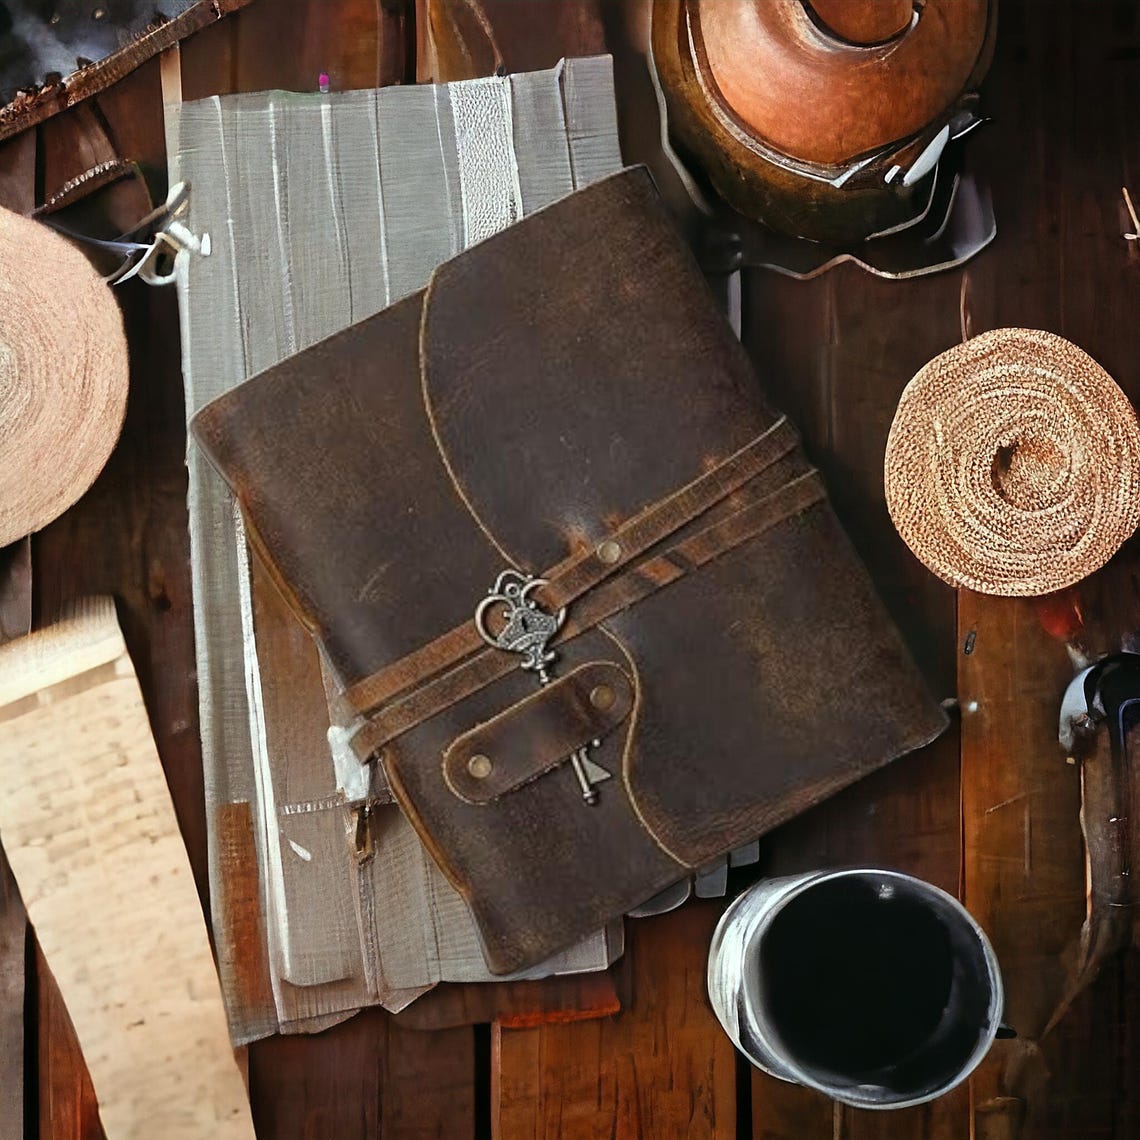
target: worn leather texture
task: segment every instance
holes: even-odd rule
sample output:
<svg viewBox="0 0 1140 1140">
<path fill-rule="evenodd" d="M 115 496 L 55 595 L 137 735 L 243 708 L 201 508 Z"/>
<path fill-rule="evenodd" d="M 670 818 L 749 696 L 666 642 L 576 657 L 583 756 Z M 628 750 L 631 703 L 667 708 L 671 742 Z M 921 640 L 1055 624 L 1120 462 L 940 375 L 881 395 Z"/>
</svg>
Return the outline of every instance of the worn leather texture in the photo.
<svg viewBox="0 0 1140 1140">
<path fill-rule="evenodd" d="M 347 694 L 376 693 L 373 677 L 399 678 L 385 702 L 359 701 L 355 707 L 378 722 L 409 701 L 421 709 L 384 735 L 381 757 L 394 792 L 442 869 L 470 901 L 491 969 L 504 973 L 541 959 L 702 865 L 941 732 L 945 724 L 792 435 L 739 480 L 732 475 L 756 438 L 784 440 L 782 424 L 643 170 L 635 168 L 596 184 L 520 222 L 442 266 L 426 290 L 258 375 L 198 413 L 193 433 L 240 498 L 251 539 L 300 616 L 315 633 Z M 558 567 L 604 563 L 614 534 L 632 542 L 633 557 L 574 597 L 558 640 L 551 684 L 584 666 L 614 666 L 632 685 L 632 708 L 589 755 L 615 777 L 598 785 L 598 803 L 584 804 L 568 761 L 548 765 L 550 748 L 540 748 L 517 786 L 476 804 L 449 783 L 445 758 L 466 735 L 489 723 L 501 741 L 516 710 L 521 740 L 529 733 L 537 679 L 506 653 L 459 634 L 502 570 L 511 568 L 559 581 Z M 670 517 L 668 532 L 646 549 L 637 548 L 638 519 Z M 677 495 L 712 470 L 724 497 Z M 690 505 L 676 517 L 653 508 L 667 501 Z"/>
</svg>

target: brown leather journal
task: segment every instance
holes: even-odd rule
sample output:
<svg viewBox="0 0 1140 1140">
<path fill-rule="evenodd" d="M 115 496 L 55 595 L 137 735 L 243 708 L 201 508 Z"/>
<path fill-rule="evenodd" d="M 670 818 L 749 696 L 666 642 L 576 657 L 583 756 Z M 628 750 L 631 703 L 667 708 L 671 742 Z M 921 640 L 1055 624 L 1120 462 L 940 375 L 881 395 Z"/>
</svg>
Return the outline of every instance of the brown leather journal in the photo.
<svg viewBox="0 0 1140 1140">
<path fill-rule="evenodd" d="M 543 959 L 685 875 L 941 732 L 945 723 L 842 531 L 788 421 L 767 406 L 754 373 L 643 169 L 629 170 L 568 197 L 442 265 L 426 289 L 263 373 L 200 411 L 192 431 L 240 498 L 250 538 L 344 685 L 342 701 L 362 718 L 355 742 L 363 761 L 381 760 L 393 790 L 439 865 L 469 900 L 493 972 L 508 972 Z"/>
</svg>

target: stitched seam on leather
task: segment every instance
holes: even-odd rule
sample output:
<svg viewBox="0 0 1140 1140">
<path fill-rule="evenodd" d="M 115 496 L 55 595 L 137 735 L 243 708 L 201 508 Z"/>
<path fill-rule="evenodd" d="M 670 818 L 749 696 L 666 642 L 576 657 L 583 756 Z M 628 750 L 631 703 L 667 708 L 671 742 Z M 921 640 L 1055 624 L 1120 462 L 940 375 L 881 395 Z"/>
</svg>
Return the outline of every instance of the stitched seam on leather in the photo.
<svg viewBox="0 0 1140 1140">
<path fill-rule="evenodd" d="M 628 729 L 622 754 L 620 778 L 630 807 L 645 832 L 656 846 L 667 856 L 685 868 L 690 869 L 690 865 L 667 846 L 649 824 L 640 808 L 629 777 L 629 761 L 638 724 L 638 717 L 642 701 L 642 683 L 635 659 L 618 636 L 603 623 L 598 623 L 597 630 L 610 639 L 626 659 L 632 674 L 634 693 L 633 705 L 627 717 Z"/>
<path fill-rule="evenodd" d="M 511 569 L 520 569 L 520 561 L 511 555 L 492 533 L 476 510 L 467 491 L 461 483 L 449 459 L 440 434 L 430 395 L 428 380 L 428 364 L 426 352 L 426 336 L 431 302 L 435 290 L 438 272 L 438 268 L 433 274 L 424 290 L 420 316 L 418 342 L 420 383 L 422 399 L 428 424 L 442 464 L 459 498 L 480 530 Z"/>
</svg>

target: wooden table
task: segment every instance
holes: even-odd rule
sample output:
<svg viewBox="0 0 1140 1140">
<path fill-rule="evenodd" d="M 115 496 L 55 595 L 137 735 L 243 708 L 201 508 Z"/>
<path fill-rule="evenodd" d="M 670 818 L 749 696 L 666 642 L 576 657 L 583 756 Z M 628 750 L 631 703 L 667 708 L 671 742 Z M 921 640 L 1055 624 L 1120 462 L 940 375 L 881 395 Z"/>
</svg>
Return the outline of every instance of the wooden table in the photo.
<svg viewBox="0 0 1140 1140">
<path fill-rule="evenodd" d="M 1114 959 L 1050 1034 L 1041 1033 L 1062 992 L 1086 905 L 1077 769 L 1066 765 L 1056 743 L 1057 706 L 1072 669 L 1064 649 L 1043 631 L 1032 604 L 953 592 L 924 571 L 897 540 L 884 508 L 881 473 L 884 440 L 899 393 L 916 368 L 966 334 L 1011 324 L 1055 330 L 1082 345 L 1140 400 L 1140 320 L 1134 311 L 1140 260 L 1121 201 L 1121 185 L 1140 191 L 1140 9 L 1114 0 L 1002 0 L 997 55 L 984 94 L 994 121 L 971 141 L 975 163 L 991 182 L 1000 229 L 996 242 L 964 269 L 904 283 L 875 279 L 848 264 L 808 283 L 754 271 L 744 277 L 744 340 L 771 395 L 799 424 L 841 515 L 938 695 L 961 697 L 961 723 L 934 745 L 858 785 L 765 840 L 759 874 L 854 861 L 888 863 L 957 892 L 987 929 L 1002 961 L 1015 1040 L 998 1042 L 971 1082 L 930 1106 L 883 1115 L 850 1110 L 754 1071 L 735 1054 L 709 1011 L 702 978 L 709 937 L 722 903 L 694 903 L 663 917 L 628 924 L 628 1007 L 615 1018 L 522 1029 L 483 1026 L 417 1034 L 375 1009 L 317 1037 L 267 1040 L 248 1049 L 249 1083 L 259 1136 L 346 1140 L 368 1137 L 753 1137 L 757 1140 L 996 1140 L 1140 1136 L 1140 971 L 1134 951 Z M 185 496 L 184 430 L 175 295 L 130 283 L 120 291 L 133 351 L 131 399 L 122 441 L 101 479 L 83 502 L 34 540 L 37 617 L 46 621 L 75 594 L 115 593 L 201 890 L 206 885 L 203 795 L 198 739 Z M 183 45 L 184 97 L 271 87 L 313 89 L 324 70 L 337 89 L 412 79 L 413 23 L 395 0 L 259 0 Z M 608 49 L 626 60 L 624 6 L 599 0 L 498 0 L 490 5 L 509 68 L 548 66 L 562 55 Z M 67 1140 L 101 1136 L 91 1091 L 62 1005 L 41 962 L 32 995 L 40 1136 Z M 159 69 L 155 60 L 97 100 L 120 152 L 142 162 L 156 189 L 165 182 Z M 1138 629 L 1134 543 L 1086 602 L 1109 642 Z M 39 128 L 39 161 L 46 178 L 66 144 L 68 112 Z M 623 120 L 626 159 L 636 160 L 653 124 Z M 15 139 L 0 148 L 0 168 L 15 161 Z"/>
</svg>

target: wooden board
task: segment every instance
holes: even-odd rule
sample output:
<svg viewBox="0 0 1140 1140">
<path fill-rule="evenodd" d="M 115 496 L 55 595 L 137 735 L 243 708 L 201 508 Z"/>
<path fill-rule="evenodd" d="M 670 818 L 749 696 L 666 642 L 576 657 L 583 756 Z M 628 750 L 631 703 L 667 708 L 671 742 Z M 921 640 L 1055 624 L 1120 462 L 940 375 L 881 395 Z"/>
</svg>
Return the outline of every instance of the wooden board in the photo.
<svg viewBox="0 0 1140 1140">
<path fill-rule="evenodd" d="M 1041 1034 L 1063 994 L 1085 911 L 1085 870 L 1079 822 L 1079 770 L 1066 764 L 1056 739 L 1060 698 L 1073 670 L 1064 648 L 1045 634 L 1032 604 L 962 593 L 958 642 L 972 635 L 972 653 L 958 657 L 963 719 L 963 768 L 966 901 L 993 938 L 1006 980 L 1007 1018 L 1021 1036 L 997 1045 L 972 1083 L 979 1135 L 1134 1137 L 1140 1124 L 1135 1092 L 1137 995 L 1135 951 L 1118 954 L 1046 1037 Z M 1127 124 L 1127 109 L 1140 94 L 1137 12 L 1100 6 L 1057 5 L 1044 22 L 1020 7 L 1004 11 L 990 94 L 1002 111 L 1002 127 L 979 139 L 979 153 L 1000 188 L 998 241 L 969 271 L 963 302 L 972 332 L 1010 325 L 1030 325 L 1061 333 L 1095 356 L 1137 403 L 1140 387 L 1134 344 L 1138 252 L 1121 235 L 1132 228 L 1122 207 L 1120 184 L 1131 184 L 1140 158 L 1140 140 Z M 1136 634 L 1140 552 L 1132 542 L 1109 568 L 1081 585 L 1079 595 L 1092 650 L 1119 651 L 1122 637 Z M 1027 149 L 1016 140 L 1039 140 Z"/>
<path fill-rule="evenodd" d="M 278 1140 L 351 1140 L 376 1137 L 445 1140 L 473 1135 L 475 1059 L 473 1033 L 468 1027 L 427 1034 L 401 1029 L 380 1009 L 371 1009 L 357 1015 L 351 1021 L 319 1035 L 279 1037 L 260 1042 L 251 1048 L 250 1085 L 258 1134 Z"/>
<path fill-rule="evenodd" d="M 628 923 L 626 958 L 633 990 L 628 1006 L 615 1018 L 514 1029 L 495 1023 L 492 1041 L 492 1135 L 503 1140 L 586 1140 L 602 1136 L 631 1140 L 643 1137 L 736 1137 L 736 1061 L 731 1044 L 719 1029 L 705 996 L 704 981 L 709 940 L 722 908 L 720 901 L 694 901 L 669 914 Z"/>
<path fill-rule="evenodd" d="M 119 446 L 93 488 L 72 510 L 33 539 L 37 624 L 50 622 L 73 598 L 99 592 L 118 597 L 124 634 L 138 672 L 200 894 L 205 890 L 205 835 L 193 676 L 193 651 L 187 540 L 184 527 L 185 471 L 181 456 L 182 417 L 178 362 L 169 351 L 179 335 L 174 297 L 132 282 L 118 290 L 131 350 L 132 373 L 126 420 Z M 89 1088 L 86 1072 L 54 983 L 42 977 L 38 989 L 41 1077 L 41 1127 L 59 1129 L 49 1135 L 84 1137 L 97 1134 L 88 1095 L 67 1096 L 67 1088 Z M 144 65 L 105 96 L 101 108 L 114 141 L 153 174 L 162 155 L 161 105 L 158 101 L 157 60 Z M 57 116 L 40 127 L 45 181 L 55 185 L 86 168 L 85 155 L 74 147 L 74 121 L 85 109 Z M 44 1069 L 54 1076 L 43 1081 Z"/>
<path fill-rule="evenodd" d="M 956 338 L 958 284 L 950 275 L 900 285 L 870 278 L 849 264 L 811 282 L 792 284 L 773 275 L 750 274 L 745 284 L 743 339 L 752 351 L 759 375 L 775 404 L 787 410 L 802 431 L 808 451 L 823 471 L 837 509 L 938 697 L 954 694 L 955 599 L 953 591 L 934 580 L 914 560 L 893 531 L 884 506 L 880 472 L 882 451 L 899 393 L 916 368 Z M 790 873 L 818 867 L 862 863 L 900 868 L 957 894 L 961 868 L 959 764 L 956 725 L 931 746 L 866 779 L 762 841 L 762 869 L 768 873 Z M 967 1135 L 969 1102 L 959 1094 L 923 1108 L 882 1115 L 838 1106 L 757 1072 L 752 1077 L 752 1136 L 785 1135 L 811 1140 L 839 1135 L 847 1140 L 882 1135 L 916 1138 Z M 916 325 L 906 344 L 897 343 L 898 314 L 905 308 Z M 848 381 L 856 373 L 862 380 L 857 387 Z"/>
<path fill-rule="evenodd" d="M 0 848 L 0 1140 L 22 1140 L 24 1115 L 25 991 L 27 923 L 19 892 L 4 853 Z"/>
<path fill-rule="evenodd" d="M 203 1135 L 252 1140 L 253 1130 L 246 1093 L 232 1053 L 221 996 L 199 902 L 138 685 L 110 597 L 84 601 L 76 615 L 0 648 L 0 777 L 6 792 L 0 803 L 0 833 L 30 919 L 63 994 L 90 1065 L 102 1122 L 115 1140 L 156 1135 L 193 1140 Z M 81 764 L 61 767 L 59 757 L 80 754 Z"/>
</svg>

